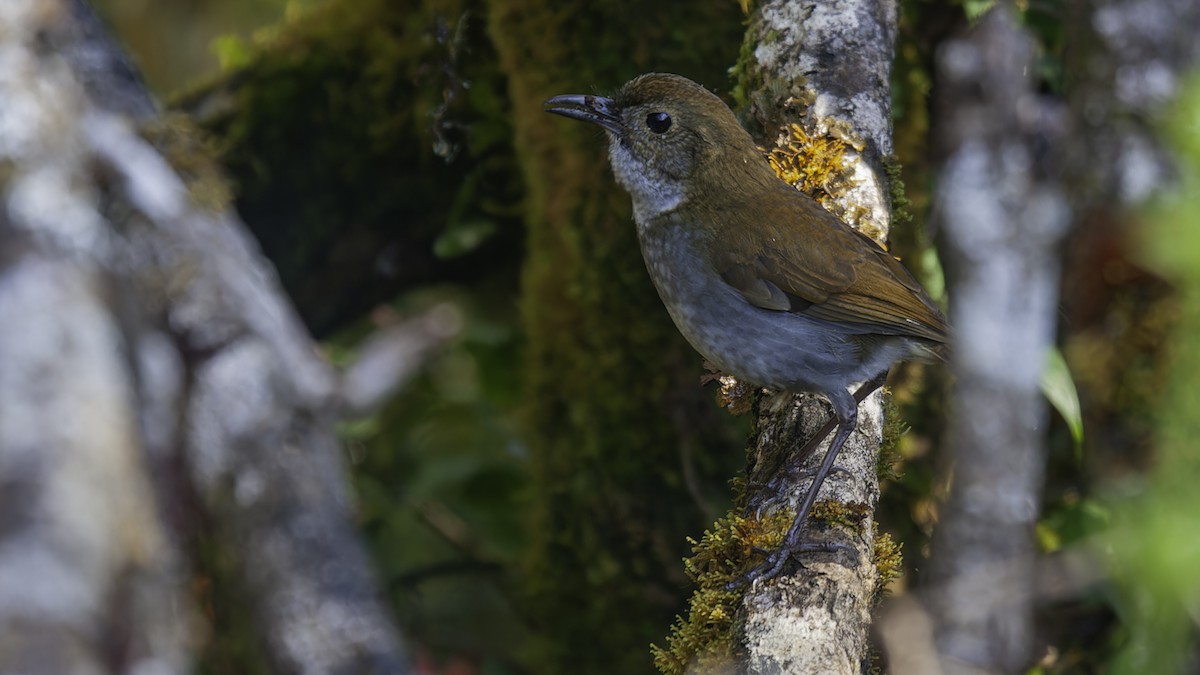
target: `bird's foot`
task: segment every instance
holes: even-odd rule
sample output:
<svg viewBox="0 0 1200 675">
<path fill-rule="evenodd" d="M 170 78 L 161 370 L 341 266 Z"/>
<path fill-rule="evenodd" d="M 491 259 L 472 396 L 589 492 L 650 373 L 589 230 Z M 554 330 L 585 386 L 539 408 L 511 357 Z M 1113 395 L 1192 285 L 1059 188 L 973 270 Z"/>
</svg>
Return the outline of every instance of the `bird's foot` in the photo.
<svg viewBox="0 0 1200 675">
<path fill-rule="evenodd" d="M 779 575 L 783 570 L 788 560 L 801 554 L 845 552 L 856 560 L 858 556 L 857 550 L 848 544 L 832 541 L 810 542 L 800 541 L 798 537 L 796 542 L 786 542 L 774 551 L 769 551 L 756 548 L 756 552 L 766 554 L 765 560 L 738 578 L 726 584 L 726 590 L 735 590 L 758 580 L 769 580 Z"/>
</svg>

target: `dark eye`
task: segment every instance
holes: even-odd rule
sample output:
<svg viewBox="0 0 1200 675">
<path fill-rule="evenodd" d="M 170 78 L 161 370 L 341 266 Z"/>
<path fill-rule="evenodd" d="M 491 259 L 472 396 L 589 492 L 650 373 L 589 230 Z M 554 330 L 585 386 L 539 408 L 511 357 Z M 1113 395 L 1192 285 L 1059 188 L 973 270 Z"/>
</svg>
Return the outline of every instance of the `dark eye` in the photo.
<svg viewBox="0 0 1200 675">
<path fill-rule="evenodd" d="M 672 121 L 671 117 L 666 112 L 655 112 L 647 115 L 646 120 L 647 127 L 653 132 L 658 134 L 665 133 L 671 127 Z"/>
</svg>

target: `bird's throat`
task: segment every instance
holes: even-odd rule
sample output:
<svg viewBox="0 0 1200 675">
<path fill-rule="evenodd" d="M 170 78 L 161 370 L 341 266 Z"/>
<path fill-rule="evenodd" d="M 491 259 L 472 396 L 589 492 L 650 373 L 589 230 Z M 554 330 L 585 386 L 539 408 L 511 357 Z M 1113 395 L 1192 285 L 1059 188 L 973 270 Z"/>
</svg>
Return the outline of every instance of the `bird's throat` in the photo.
<svg viewBox="0 0 1200 675">
<path fill-rule="evenodd" d="M 655 218 L 675 210 L 683 203 L 685 196 L 685 189 L 682 183 L 655 170 L 636 159 L 620 141 L 614 138 L 610 143 L 610 159 L 617 182 L 631 195 L 635 220 L 640 226 Z"/>
</svg>

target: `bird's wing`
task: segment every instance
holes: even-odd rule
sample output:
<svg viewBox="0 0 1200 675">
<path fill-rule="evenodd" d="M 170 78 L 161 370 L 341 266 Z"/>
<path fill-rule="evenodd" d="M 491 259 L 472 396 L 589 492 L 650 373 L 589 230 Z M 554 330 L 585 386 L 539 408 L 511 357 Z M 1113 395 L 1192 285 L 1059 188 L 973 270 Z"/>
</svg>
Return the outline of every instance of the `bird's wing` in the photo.
<svg viewBox="0 0 1200 675">
<path fill-rule="evenodd" d="M 720 277 L 753 305 L 770 310 L 795 312 L 872 333 L 911 336 L 944 343 L 948 329 L 943 316 L 909 272 L 871 239 L 852 229 L 804 194 L 785 187 L 794 194 L 776 200 L 757 211 L 765 226 L 750 231 L 729 232 L 719 239 L 723 245 L 711 254 Z M 802 245 L 783 245 L 786 241 Z"/>
</svg>

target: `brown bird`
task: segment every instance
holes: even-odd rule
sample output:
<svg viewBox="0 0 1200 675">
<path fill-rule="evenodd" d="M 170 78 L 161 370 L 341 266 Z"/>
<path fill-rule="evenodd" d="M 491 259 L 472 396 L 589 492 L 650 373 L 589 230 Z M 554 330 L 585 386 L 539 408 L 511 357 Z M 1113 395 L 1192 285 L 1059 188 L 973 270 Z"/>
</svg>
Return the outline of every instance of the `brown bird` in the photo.
<svg viewBox="0 0 1200 675">
<path fill-rule="evenodd" d="M 905 268 L 874 242 L 777 177 L 728 107 L 715 95 L 684 77 L 667 74 L 646 74 L 626 83 L 613 98 L 590 95 L 559 95 L 546 101 L 546 111 L 599 125 L 608 132 L 610 161 L 617 180 L 632 196 L 635 221 L 647 269 L 673 321 L 691 345 L 713 364 L 741 379 L 773 389 L 824 394 L 832 405 L 837 430 L 781 548 L 747 577 L 774 577 L 793 552 L 808 549 L 800 533 L 835 458 L 856 424 L 858 403 L 882 383 L 890 366 L 898 360 L 935 358 L 947 342 L 947 324 L 938 308 Z M 834 420 L 804 447 L 812 449 L 831 431 Z M 866 382 L 853 396 L 848 387 Z"/>
</svg>

